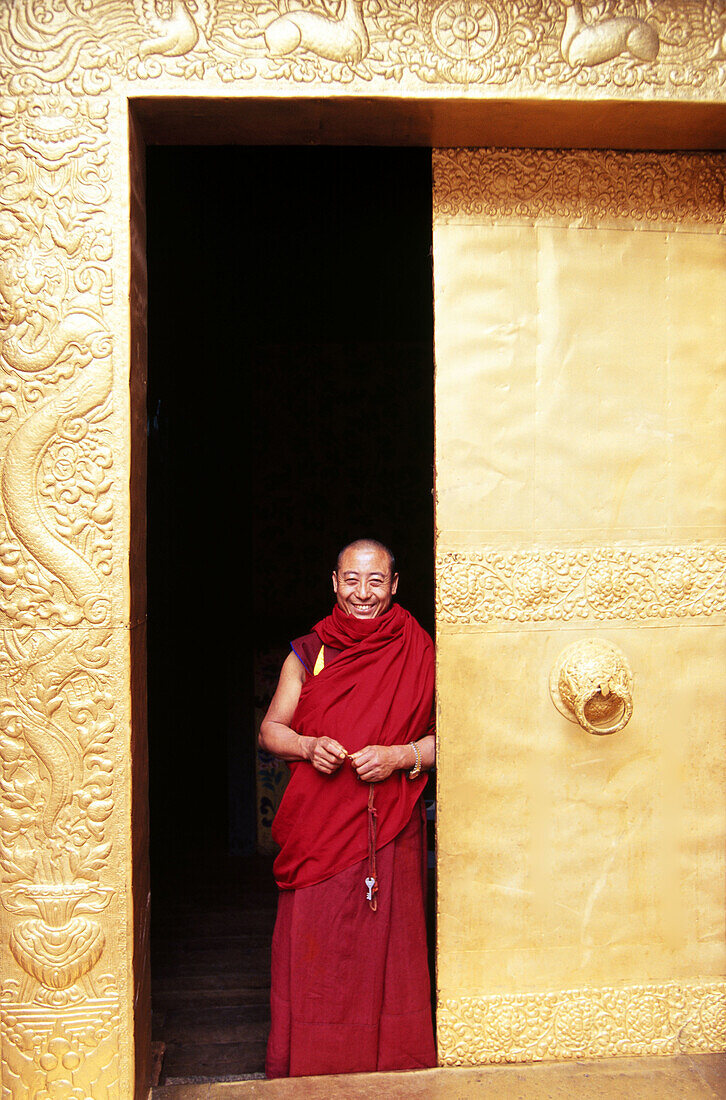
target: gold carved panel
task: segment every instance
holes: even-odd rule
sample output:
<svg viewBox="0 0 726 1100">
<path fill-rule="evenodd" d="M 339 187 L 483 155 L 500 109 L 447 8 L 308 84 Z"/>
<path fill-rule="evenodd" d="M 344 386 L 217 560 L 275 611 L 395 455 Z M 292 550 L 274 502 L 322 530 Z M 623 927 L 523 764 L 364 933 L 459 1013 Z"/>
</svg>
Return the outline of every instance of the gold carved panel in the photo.
<svg viewBox="0 0 726 1100">
<path fill-rule="evenodd" d="M 134 989 L 143 985 L 147 896 L 131 868 L 131 744 L 144 730 L 131 724 L 132 638 L 143 632 L 143 607 L 132 608 L 130 572 L 141 558 L 131 522 L 129 454 L 134 403 L 143 405 L 143 377 L 128 308 L 143 315 L 143 256 L 134 237 L 135 282 L 131 278 L 131 201 L 140 205 L 140 181 L 130 177 L 128 99 L 135 96 L 318 96 L 459 97 L 721 102 L 726 84 L 726 17 L 721 0 L 611 0 L 585 5 L 554 0 L 382 0 L 303 0 L 297 5 L 277 0 L 9 0 L 0 6 L 0 867 L 0 1023 L 2 1027 L 2 1096 L 15 1100 L 65 1095 L 126 1100 L 145 1087 L 134 1067 Z M 600 559 L 513 559 L 504 570 L 474 547 L 442 547 L 441 616 L 445 625 L 549 616 L 559 599 L 580 620 L 599 617 L 591 598 L 604 567 Z M 678 614 L 716 614 L 719 558 L 684 538 L 680 562 L 666 577 L 660 557 L 626 559 L 626 619 L 642 613 L 666 584 L 679 591 Z M 709 159 L 701 159 L 669 176 L 684 208 L 710 223 L 718 202 Z M 461 183 L 438 175 L 437 202 L 456 210 Z M 650 176 L 633 174 L 630 184 L 660 194 Z M 519 181 L 531 191 L 532 171 L 522 160 Z"/>
<path fill-rule="evenodd" d="M 656 157 L 642 153 L 613 153 L 598 151 L 475 149 L 436 150 L 434 161 L 434 211 L 438 222 L 459 216 L 479 219 L 524 218 L 565 224 L 576 217 L 579 224 L 604 225 L 622 223 L 645 228 L 655 225 L 683 226 L 689 224 L 725 229 L 724 192 L 724 156 L 664 153 Z"/>
<path fill-rule="evenodd" d="M 571 990 L 549 994 L 448 999 L 439 1006 L 439 1036 L 445 1050 L 443 1065 L 452 1065 L 594 1058 L 608 1056 L 661 1056 L 721 1050 L 726 1026 L 726 988 L 723 983 L 681 984 L 673 982 L 655 986 Z"/>
<path fill-rule="evenodd" d="M 291 6 L 282 0 L 167 0 L 106 0 L 92 4 L 82 0 L 10 0 L 0 15 L 0 65 L 13 91 L 31 91 L 61 83 L 76 94 L 96 95 L 121 82 L 152 90 L 159 80 L 189 82 L 187 88 L 217 86 L 228 94 L 248 87 L 343 88 L 353 91 L 426 92 L 437 87 L 466 88 L 469 94 L 559 94 L 582 97 L 722 98 L 726 60 L 724 9 L 720 0 L 603 0 L 597 3 L 563 0 L 387 0 L 322 0 Z"/>
<path fill-rule="evenodd" d="M 540 548 L 530 550 L 498 549 L 440 554 L 437 559 L 437 618 L 442 627 L 487 624 L 544 624 L 548 622 L 591 623 L 622 621 L 647 623 L 718 617 L 721 622 L 726 614 L 726 546 L 720 543 L 669 546 Z"/>
<path fill-rule="evenodd" d="M 124 709 L 124 643 L 113 636 L 122 611 L 117 594 L 124 587 L 122 547 L 114 542 L 114 459 L 117 446 L 112 433 L 112 338 L 106 314 L 113 296 L 108 105 L 98 98 L 41 100 L 18 95 L 2 101 L 0 158 L 0 416 L 4 444 L 1 475 L 0 610 L 2 685 L 0 692 L 0 867 L 2 871 L 2 1035 L 4 1096 L 52 1096 L 72 1087 L 95 1097 L 120 1096 L 121 1003 L 124 956 L 113 928 L 125 919 L 125 904 L 117 867 L 125 850 L 117 840 L 124 798 L 118 782 L 127 765 L 117 722 Z"/>
</svg>

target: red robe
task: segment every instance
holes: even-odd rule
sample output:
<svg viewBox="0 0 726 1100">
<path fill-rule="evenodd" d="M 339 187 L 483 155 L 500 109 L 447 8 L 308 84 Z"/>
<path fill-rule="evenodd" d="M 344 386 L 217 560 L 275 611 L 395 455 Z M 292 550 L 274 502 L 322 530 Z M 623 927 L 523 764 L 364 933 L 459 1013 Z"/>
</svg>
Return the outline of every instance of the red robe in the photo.
<svg viewBox="0 0 726 1100">
<path fill-rule="evenodd" d="M 321 775 L 307 761 L 292 764 L 292 775 L 272 829 L 281 849 L 274 872 L 281 889 L 273 947 L 271 1007 L 272 1022 L 267 1061 L 267 1077 L 417 1068 L 435 1065 L 425 927 L 426 848 L 420 797 L 426 777 L 411 781 L 403 770 L 374 785 L 377 820 L 377 911 L 366 902 L 365 878 L 369 871 L 368 797 L 370 785 L 360 781 L 348 761 L 332 776 Z M 429 637 L 406 611 L 396 604 L 382 616 L 366 621 L 347 616 L 338 608 L 313 629 L 323 644 L 341 652 L 316 677 L 307 677 L 292 724 L 300 734 L 334 736 L 350 753 L 369 744 L 404 744 L 428 733 L 433 697 L 433 647 Z"/>
</svg>

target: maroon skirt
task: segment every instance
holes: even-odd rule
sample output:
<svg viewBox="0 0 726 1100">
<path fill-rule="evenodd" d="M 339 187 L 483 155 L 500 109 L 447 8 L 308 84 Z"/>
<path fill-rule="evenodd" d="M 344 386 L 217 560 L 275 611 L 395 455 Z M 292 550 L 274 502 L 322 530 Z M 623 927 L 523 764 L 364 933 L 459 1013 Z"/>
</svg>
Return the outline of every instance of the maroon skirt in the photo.
<svg viewBox="0 0 726 1100">
<path fill-rule="evenodd" d="M 357 864 L 319 884 L 280 893 L 272 946 L 271 1025 L 266 1064 L 267 1077 L 280 1077 L 429 1068 L 436 1064 L 431 1014 L 425 919 L 426 849 L 422 802 L 400 835 L 377 852 L 378 908 L 374 913 L 366 900 L 367 860 Z"/>
</svg>

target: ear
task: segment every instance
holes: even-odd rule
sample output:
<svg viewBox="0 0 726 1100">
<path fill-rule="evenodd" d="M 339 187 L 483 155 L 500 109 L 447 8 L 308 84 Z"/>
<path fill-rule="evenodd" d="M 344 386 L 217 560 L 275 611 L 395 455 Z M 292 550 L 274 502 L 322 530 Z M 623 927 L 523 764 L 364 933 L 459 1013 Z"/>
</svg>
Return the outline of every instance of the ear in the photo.
<svg viewBox="0 0 726 1100">
<path fill-rule="evenodd" d="M 333 590 L 336 595 L 338 591 L 338 582 L 337 571 L 333 571 L 332 576 Z"/>
<path fill-rule="evenodd" d="M 393 578 L 391 586 L 391 591 L 392 595 L 396 595 L 398 585 L 399 575 L 396 573 Z"/>
</svg>

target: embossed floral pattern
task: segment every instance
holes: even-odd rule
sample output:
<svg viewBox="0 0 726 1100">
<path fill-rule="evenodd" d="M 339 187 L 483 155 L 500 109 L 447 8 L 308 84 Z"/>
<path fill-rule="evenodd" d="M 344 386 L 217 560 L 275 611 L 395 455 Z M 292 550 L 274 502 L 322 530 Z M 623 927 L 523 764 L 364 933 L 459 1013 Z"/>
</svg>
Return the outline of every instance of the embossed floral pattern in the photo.
<svg viewBox="0 0 726 1100">
<path fill-rule="evenodd" d="M 438 594 L 437 610 L 441 623 L 473 624 L 622 619 L 629 621 L 716 615 L 726 613 L 726 547 L 699 545 L 688 547 L 545 549 L 528 552 L 495 550 L 442 553 L 437 560 Z"/>
<path fill-rule="evenodd" d="M 606 219 L 625 219 L 638 222 L 694 223 L 723 225 L 726 220 L 724 194 L 726 187 L 726 158 L 722 155 L 661 154 L 657 159 L 645 154 L 584 150 L 558 151 L 550 150 L 460 149 L 434 150 L 434 208 L 437 219 L 455 217 L 492 218 L 504 217 L 584 219 L 590 222 Z"/>
<path fill-rule="evenodd" d="M 660 985 L 580 990 L 551 993 L 502 995 L 445 999 L 438 1009 L 439 1054 L 442 1064 L 449 1066 L 488 1063 L 600 1057 L 608 1055 L 670 1055 L 702 1049 L 723 1049 L 726 1017 L 726 982 L 682 984 L 674 982 Z"/>
<path fill-rule="evenodd" d="M 513 575 L 513 582 L 514 588 L 523 604 L 535 607 L 546 602 L 557 588 L 557 576 L 547 564 L 540 561 L 526 561 L 517 567 Z"/>
</svg>

